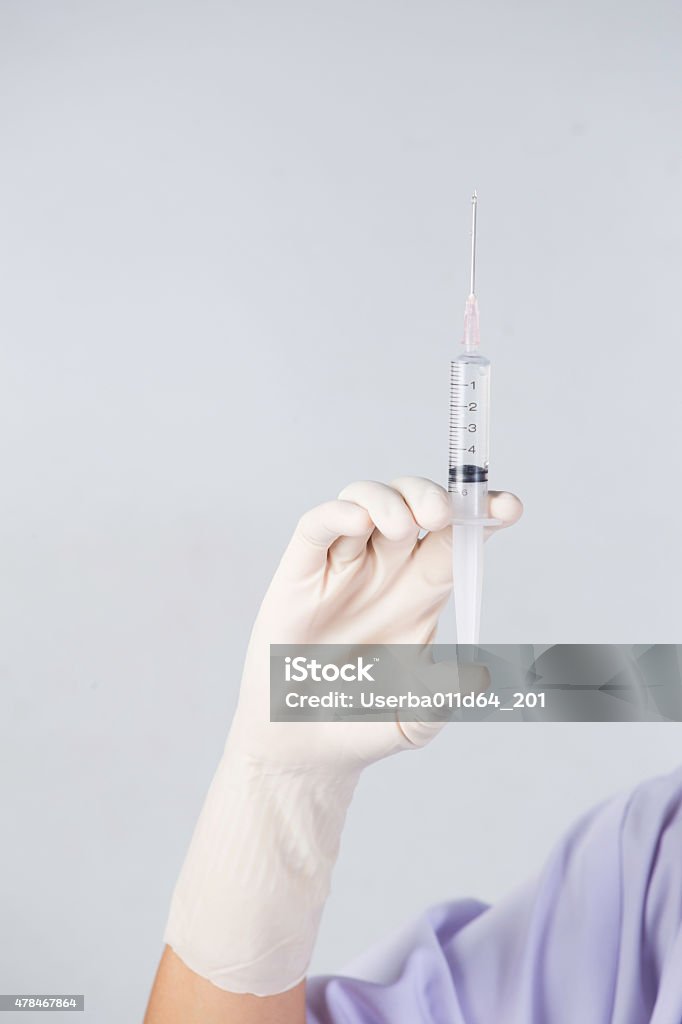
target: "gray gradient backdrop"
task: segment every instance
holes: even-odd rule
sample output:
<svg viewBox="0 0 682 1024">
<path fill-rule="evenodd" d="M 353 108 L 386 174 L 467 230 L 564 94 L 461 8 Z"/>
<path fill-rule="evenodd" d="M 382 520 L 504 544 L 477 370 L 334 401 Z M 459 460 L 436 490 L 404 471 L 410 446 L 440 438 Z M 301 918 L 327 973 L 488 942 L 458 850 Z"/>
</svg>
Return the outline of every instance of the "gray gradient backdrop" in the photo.
<svg viewBox="0 0 682 1024">
<path fill-rule="evenodd" d="M 681 9 L 674 0 L 539 2 L 189 2 L 1 0 L 0 5 L 0 450 L 2 481 L 0 561 L 0 990 L 85 991 L 88 1021 L 110 1024 L 139 1017 L 159 951 L 170 891 L 229 722 L 248 632 L 264 587 L 299 513 L 353 479 L 413 473 L 445 479 L 448 361 L 459 339 L 467 279 L 468 195 L 480 192 L 479 290 L 485 350 L 494 361 L 493 485 L 518 491 L 528 509 L 520 526 L 490 544 L 482 637 L 486 642 L 679 642 L 681 476 L 679 471 L 682 232 Z M 494 899 L 536 866 L 571 815 L 616 788 L 676 763 L 682 735 L 676 726 L 453 727 L 430 750 L 382 764 L 367 774 L 352 811 L 314 966 L 329 971 L 430 901 L 465 894 Z"/>
</svg>

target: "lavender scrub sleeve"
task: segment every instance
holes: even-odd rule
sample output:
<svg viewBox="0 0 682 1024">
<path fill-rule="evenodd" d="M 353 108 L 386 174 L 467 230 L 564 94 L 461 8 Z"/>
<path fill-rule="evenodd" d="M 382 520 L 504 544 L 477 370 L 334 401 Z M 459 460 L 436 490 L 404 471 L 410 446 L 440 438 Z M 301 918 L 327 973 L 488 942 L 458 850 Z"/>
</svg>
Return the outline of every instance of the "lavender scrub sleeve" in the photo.
<svg viewBox="0 0 682 1024">
<path fill-rule="evenodd" d="M 493 908 L 472 900 L 459 900 L 434 906 L 400 934 L 351 963 L 344 976 L 311 978 L 308 989 L 308 1021 L 316 1024 L 568 1024 L 682 1024 L 682 768 L 667 776 L 654 779 L 601 805 L 580 819 L 559 843 L 539 876 Z"/>
</svg>

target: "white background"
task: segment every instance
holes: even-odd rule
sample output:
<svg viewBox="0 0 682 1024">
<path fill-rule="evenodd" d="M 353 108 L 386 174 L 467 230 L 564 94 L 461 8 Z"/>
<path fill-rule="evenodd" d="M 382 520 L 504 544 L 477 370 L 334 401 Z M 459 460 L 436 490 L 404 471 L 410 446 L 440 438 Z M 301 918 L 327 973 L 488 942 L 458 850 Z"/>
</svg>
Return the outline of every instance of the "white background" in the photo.
<svg viewBox="0 0 682 1024">
<path fill-rule="evenodd" d="M 680 419 L 682 222 L 681 11 L 677 2 L 423 2 L 137 2 L 0 0 L 0 417 L 0 700 L 0 991 L 84 991 L 89 1021 L 106 1024 L 140 1017 L 158 954 L 170 892 L 229 723 L 249 629 L 265 586 L 298 515 L 354 478 L 446 474 L 448 362 L 459 341 L 467 278 L 469 195 L 476 186 L 480 198 L 478 279 L 485 353 L 493 359 L 492 485 L 517 491 L 527 506 L 523 522 L 489 546 L 482 640 L 489 642 L 678 642 L 679 634 Z M 380 765 L 367 775 L 352 810 L 314 967 L 330 971 L 429 902 L 464 894 L 494 899 L 534 868 L 575 812 L 615 789 L 676 764 L 682 734 L 677 726 L 519 726 L 453 728 L 427 751 Z"/>
</svg>

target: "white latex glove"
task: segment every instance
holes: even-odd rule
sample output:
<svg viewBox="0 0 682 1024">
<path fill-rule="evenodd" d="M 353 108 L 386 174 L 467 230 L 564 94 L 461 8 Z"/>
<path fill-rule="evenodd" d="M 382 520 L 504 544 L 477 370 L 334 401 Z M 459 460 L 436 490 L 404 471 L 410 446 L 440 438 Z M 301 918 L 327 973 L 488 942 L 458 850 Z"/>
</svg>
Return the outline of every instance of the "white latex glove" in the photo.
<svg viewBox="0 0 682 1024">
<path fill-rule="evenodd" d="M 223 756 L 203 809 L 173 899 L 165 939 L 190 969 L 230 992 L 271 995 L 293 987 L 306 975 L 338 848 L 345 815 L 361 770 L 375 760 L 427 743 L 441 727 L 436 723 L 396 722 L 269 722 L 269 644 L 281 643 L 425 644 L 433 640 L 439 614 L 451 591 L 451 513 L 448 495 L 435 482 L 407 476 L 389 486 L 369 481 L 352 484 L 338 498 L 303 515 L 262 603 L 249 643 L 238 706 Z M 492 496 L 491 512 L 507 526 L 521 515 L 518 499 L 505 494 Z M 488 684 L 487 671 L 477 666 L 460 666 L 460 690 L 481 692 Z"/>
</svg>

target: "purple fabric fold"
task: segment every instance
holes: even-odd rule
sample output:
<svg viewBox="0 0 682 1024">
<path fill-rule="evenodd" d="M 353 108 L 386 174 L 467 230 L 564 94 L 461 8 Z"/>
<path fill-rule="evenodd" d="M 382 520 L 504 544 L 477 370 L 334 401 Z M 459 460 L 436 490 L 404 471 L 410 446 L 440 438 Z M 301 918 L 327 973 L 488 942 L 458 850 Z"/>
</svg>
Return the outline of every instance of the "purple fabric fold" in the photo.
<svg viewBox="0 0 682 1024">
<path fill-rule="evenodd" d="M 561 840 L 538 877 L 493 907 L 465 899 L 434 906 L 399 934 L 360 957 L 343 976 L 311 978 L 308 985 L 308 1019 L 311 1024 L 418 1024 L 651 1024 L 682 1024 L 682 769 L 670 775 L 645 782 L 631 792 L 613 798 L 580 819 Z"/>
</svg>

